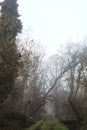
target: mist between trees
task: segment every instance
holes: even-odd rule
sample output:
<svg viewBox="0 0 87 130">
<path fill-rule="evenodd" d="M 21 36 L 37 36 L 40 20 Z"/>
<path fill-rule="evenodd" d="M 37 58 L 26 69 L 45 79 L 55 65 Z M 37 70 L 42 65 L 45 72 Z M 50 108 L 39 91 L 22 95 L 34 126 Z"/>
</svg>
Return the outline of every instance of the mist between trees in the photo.
<svg viewBox="0 0 87 130">
<path fill-rule="evenodd" d="M 34 39 L 26 40 L 21 40 L 22 34 L 20 36 L 17 34 L 21 33 L 22 26 L 17 9 L 18 5 L 16 0 L 10 1 L 11 0 L 6 0 L 1 3 L 1 7 L 0 28 L 0 110 L 2 113 L 7 112 L 7 113 L 11 112 L 15 112 L 22 113 L 33 120 L 37 120 L 42 118 L 48 115 L 53 115 L 59 119 L 76 119 L 80 124 L 84 118 L 84 114 L 87 113 L 87 42 L 79 43 L 69 43 L 62 49 L 55 54 L 45 59 L 45 54 L 43 49 Z"/>
</svg>

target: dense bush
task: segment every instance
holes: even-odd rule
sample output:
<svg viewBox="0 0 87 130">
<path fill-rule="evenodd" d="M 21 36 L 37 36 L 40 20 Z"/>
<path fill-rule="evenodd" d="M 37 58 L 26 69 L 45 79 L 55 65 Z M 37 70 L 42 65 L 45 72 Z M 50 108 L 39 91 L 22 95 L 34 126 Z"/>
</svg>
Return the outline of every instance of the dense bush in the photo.
<svg viewBox="0 0 87 130">
<path fill-rule="evenodd" d="M 23 130 L 17 123 L 10 121 L 4 120 L 0 120 L 0 130 Z"/>
<path fill-rule="evenodd" d="M 87 124 L 85 125 L 83 125 L 80 130 L 87 130 Z"/>
<path fill-rule="evenodd" d="M 14 130 L 20 130 L 24 129 L 28 127 L 32 124 L 32 121 L 24 115 L 25 114 L 14 112 L 10 112 L 12 113 L 0 113 L 0 130 L 11 130 L 9 129 Z"/>
<path fill-rule="evenodd" d="M 87 130 L 87 111 L 83 113 L 82 118 L 83 119 L 82 126 L 80 130 Z"/>
</svg>

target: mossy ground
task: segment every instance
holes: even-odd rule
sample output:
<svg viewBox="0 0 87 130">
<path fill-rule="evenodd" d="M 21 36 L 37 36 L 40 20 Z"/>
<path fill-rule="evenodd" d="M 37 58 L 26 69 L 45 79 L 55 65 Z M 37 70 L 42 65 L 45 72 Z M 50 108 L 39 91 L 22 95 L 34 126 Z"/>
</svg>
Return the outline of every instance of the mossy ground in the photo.
<svg viewBox="0 0 87 130">
<path fill-rule="evenodd" d="M 68 130 L 68 128 L 66 128 L 63 124 L 53 117 L 47 117 L 43 119 L 44 120 L 39 121 L 30 128 L 26 129 L 27 130 Z"/>
</svg>

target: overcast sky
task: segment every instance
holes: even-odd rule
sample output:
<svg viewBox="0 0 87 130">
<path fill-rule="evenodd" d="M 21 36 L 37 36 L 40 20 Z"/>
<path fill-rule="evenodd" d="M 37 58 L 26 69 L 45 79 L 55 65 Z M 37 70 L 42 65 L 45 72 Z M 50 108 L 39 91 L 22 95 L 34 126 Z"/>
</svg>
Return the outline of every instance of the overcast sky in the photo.
<svg viewBox="0 0 87 130">
<path fill-rule="evenodd" d="M 30 30 L 32 32 L 35 39 L 39 39 L 44 46 L 48 48 L 47 49 L 48 53 L 53 54 L 58 48 L 58 46 L 69 41 L 77 42 L 83 40 L 87 35 L 87 0 L 25 0 L 18 0 L 19 6 L 19 12 L 22 16 L 21 17 L 23 24 L 24 30 L 27 30 L 29 34 Z"/>
</svg>

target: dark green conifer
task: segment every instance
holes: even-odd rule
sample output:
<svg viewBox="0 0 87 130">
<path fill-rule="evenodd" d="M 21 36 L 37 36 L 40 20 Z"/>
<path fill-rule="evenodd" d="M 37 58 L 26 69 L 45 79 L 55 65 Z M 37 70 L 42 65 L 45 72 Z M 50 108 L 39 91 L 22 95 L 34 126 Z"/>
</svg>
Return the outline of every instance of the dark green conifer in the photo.
<svg viewBox="0 0 87 130">
<path fill-rule="evenodd" d="M 1 3 L 1 8 L 0 25 L 0 104 L 1 104 L 5 101 L 12 89 L 14 85 L 15 81 L 15 80 L 17 77 L 17 75 L 19 63 L 18 61 L 19 59 L 18 50 L 17 52 L 16 38 L 17 34 L 21 32 L 22 28 L 22 25 L 20 19 L 19 20 L 18 7 L 17 0 L 3 0 L 5 1 Z"/>
</svg>

